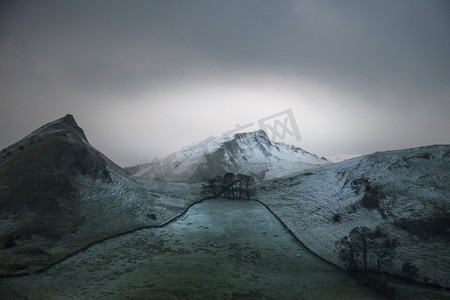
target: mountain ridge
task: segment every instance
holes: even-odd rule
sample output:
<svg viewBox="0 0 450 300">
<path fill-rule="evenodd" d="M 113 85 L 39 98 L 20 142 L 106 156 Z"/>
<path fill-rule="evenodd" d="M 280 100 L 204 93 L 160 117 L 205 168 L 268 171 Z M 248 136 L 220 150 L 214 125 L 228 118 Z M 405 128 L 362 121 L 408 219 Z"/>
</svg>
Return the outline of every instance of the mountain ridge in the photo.
<svg viewBox="0 0 450 300">
<path fill-rule="evenodd" d="M 202 141 L 184 147 L 179 151 L 171 154 L 162 159 L 155 159 L 153 162 L 126 168 L 133 175 L 154 180 L 198 182 L 217 175 L 222 175 L 229 172 L 250 175 L 259 180 L 263 180 L 290 175 L 309 169 L 315 168 L 328 163 L 327 159 L 320 158 L 298 147 L 278 142 L 273 142 L 269 140 L 266 133 L 262 130 L 245 133 L 239 133 L 217 137 L 209 137 Z"/>
</svg>

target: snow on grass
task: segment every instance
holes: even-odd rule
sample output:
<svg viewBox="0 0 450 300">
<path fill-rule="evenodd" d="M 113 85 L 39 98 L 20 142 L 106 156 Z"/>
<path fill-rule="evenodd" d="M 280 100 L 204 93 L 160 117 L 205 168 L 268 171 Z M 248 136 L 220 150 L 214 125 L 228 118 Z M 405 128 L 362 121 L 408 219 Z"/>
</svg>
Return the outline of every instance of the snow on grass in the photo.
<svg viewBox="0 0 450 300">
<path fill-rule="evenodd" d="M 429 281 L 450 287 L 450 244 L 448 236 L 434 236 L 425 239 L 394 226 L 394 222 L 404 218 L 415 220 L 429 220 L 439 216 L 450 216 L 450 146 L 433 146 L 406 150 L 385 152 L 348 160 L 337 164 L 328 165 L 301 175 L 265 182 L 261 187 L 258 198 L 271 207 L 278 216 L 283 219 L 290 228 L 305 245 L 321 256 L 334 263 L 339 263 L 335 250 L 335 242 L 350 232 L 354 227 L 366 226 L 372 229 L 380 226 L 388 231 L 390 236 L 398 239 L 399 243 L 397 250 L 398 255 L 388 271 L 399 275 L 403 262 L 410 260 L 419 268 L 419 281 L 428 276 Z M 380 186 L 386 196 L 380 200 L 380 209 L 368 209 L 361 206 L 361 201 L 364 195 L 364 189 L 357 193 L 352 186 L 353 180 L 366 178 L 371 184 Z M 335 214 L 341 214 L 340 222 L 332 221 Z"/>
<path fill-rule="evenodd" d="M 367 288 L 360 285 L 340 270 L 312 255 L 296 242 L 273 216 L 260 204 L 254 201 L 222 200 L 207 200 L 194 206 L 180 219 L 162 228 L 146 229 L 104 241 L 77 254 L 43 273 L 22 278 L 0 279 L 0 299 L 3 293 L 14 294 L 35 299 L 66 299 L 70 298 L 81 299 L 179 299 L 233 299 L 237 298 L 252 299 L 374 299 L 380 298 Z"/>
</svg>

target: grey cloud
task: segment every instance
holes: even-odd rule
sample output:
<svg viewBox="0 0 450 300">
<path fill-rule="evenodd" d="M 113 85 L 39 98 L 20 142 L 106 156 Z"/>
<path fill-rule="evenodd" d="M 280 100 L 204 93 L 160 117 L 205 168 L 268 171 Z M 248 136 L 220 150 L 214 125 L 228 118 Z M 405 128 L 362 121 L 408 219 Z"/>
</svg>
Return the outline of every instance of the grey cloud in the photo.
<svg viewBox="0 0 450 300">
<path fill-rule="evenodd" d="M 276 1 L 103 1 L 3 1 L 0 8 L 0 96 L 2 100 L 2 127 L 7 128 L 16 123 L 18 111 L 31 115 L 40 106 L 45 105 L 55 112 L 74 107 L 73 101 L 78 101 L 80 114 L 96 95 L 107 104 L 110 98 L 133 101 L 135 94 L 189 80 L 200 82 L 216 77 L 219 82 L 225 73 L 247 74 L 268 73 L 307 78 L 357 96 L 367 107 L 380 106 L 395 110 L 424 111 L 424 115 L 433 115 L 441 121 L 450 111 L 450 3 L 444 0 L 372 1 L 349 0 L 343 1 L 320 0 Z M 437 128 L 442 140 L 448 137 L 444 130 Z M 0 136 L 11 136 L 2 129 Z M 351 99 L 342 105 L 352 105 Z"/>
<path fill-rule="evenodd" d="M 334 82 L 358 85 L 389 84 L 393 80 L 407 89 L 418 85 L 422 88 L 438 88 L 448 82 L 450 66 L 448 55 L 450 48 L 449 38 L 445 38 L 449 31 L 448 5 L 439 1 L 305 1 L 192 1 L 81 1 L 48 5 L 45 1 L 32 4 L 23 9 L 18 4 L 6 27 L 10 30 L 2 40 L 15 43 L 17 48 L 29 50 L 22 56 L 54 62 L 57 68 L 58 75 L 83 87 L 90 84 L 116 86 L 120 82 L 131 89 L 136 88 L 133 84 L 161 80 L 174 75 L 186 65 L 190 65 L 193 57 L 200 56 L 232 68 L 269 69 L 277 71 L 284 70 Z M 173 60 L 166 56 L 167 47 Z"/>
</svg>

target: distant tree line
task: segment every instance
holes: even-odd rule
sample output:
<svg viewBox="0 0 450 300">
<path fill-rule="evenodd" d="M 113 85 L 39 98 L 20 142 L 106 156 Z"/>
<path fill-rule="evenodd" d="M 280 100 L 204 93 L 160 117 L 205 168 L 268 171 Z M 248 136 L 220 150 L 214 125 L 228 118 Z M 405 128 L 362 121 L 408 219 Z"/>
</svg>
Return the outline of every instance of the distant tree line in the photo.
<svg viewBox="0 0 450 300">
<path fill-rule="evenodd" d="M 206 179 L 202 187 L 203 193 L 209 196 L 214 198 L 221 197 L 231 199 L 249 199 L 254 193 L 254 180 L 250 175 L 239 174 L 235 175 L 234 173 L 229 172 L 222 176 L 218 174 L 215 178 Z"/>
</svg>

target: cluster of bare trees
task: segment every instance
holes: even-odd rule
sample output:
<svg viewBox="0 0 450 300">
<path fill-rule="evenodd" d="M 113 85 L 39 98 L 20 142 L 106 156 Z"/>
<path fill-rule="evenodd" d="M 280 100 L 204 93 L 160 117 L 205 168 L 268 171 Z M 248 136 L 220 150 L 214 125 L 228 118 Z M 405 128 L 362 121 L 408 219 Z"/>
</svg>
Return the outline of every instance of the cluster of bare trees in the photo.
<svg viewBox="0 0 450 300">
<path fill-rule="evenodd" d="M 216 177 L 206 180 L 206 182 L 203 186 L 203 192 L 209 196 L 214 198 L 218 197 L 222 197 L 232 199 L 250 199 L 254 192 L 254 180 L 251 176 L 240 174 L 235 175 L 234 173 L 227 173 L 223 176 L 217 175 Z"/>
<path fill-rule="evenodd" d="M 369 270 L 380 272 L 386 264 L 392 261 L 395 256 L 395 248 L 397 243 L 395 239 L 389 238 L 386 233 L 379 228 L 372 230 L 364 226 L 354 228 L 350 231 L 349 235 L 336 242 L 336 247 L 338 252 L 338 256 L 341 261 L 345 263 L 349 271 L 362 271 L 366 272 Z"/>
</svg>

